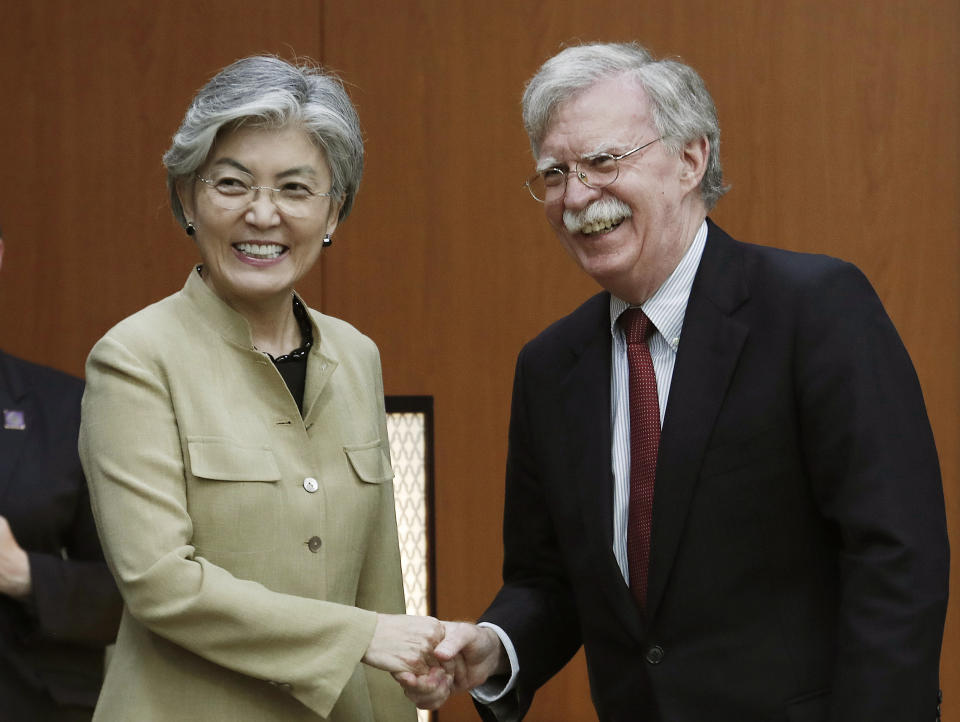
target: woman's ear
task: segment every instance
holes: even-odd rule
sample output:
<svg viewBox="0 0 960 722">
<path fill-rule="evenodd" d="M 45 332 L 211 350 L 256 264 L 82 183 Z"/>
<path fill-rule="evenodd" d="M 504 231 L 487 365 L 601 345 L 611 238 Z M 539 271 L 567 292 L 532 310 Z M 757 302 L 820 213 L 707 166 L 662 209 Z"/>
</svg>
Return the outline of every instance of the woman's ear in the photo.
<svg viewBox="0 0 960 722">
<path fill-rule="evenodd" d="M 338 202 L 331 202 L 326 225 L 325 232 L 327 236 L 332 236 L 338 225 L 339 221 L 340 212 L 344 204 L 345 199 L 341 198 Z"/>
<path fill-rule="evenodd" d="M 181 178 L 176 182 L 175 189 L 182 208 L 185 219 L 188 223 L 195 220 L 194 185 L 192 178 Z"/>
</svg>

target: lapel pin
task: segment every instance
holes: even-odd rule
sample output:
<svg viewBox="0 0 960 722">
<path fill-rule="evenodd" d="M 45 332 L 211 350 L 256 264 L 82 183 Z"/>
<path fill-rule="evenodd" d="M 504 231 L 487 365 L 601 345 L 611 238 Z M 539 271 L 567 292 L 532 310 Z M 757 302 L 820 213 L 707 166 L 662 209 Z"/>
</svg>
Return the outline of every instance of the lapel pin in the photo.
<svg viewBox="0 0 960 722">
<path fill-rule="evenodd" d="M 15 430 L 25 430 L 26 428 L 24 412 L 19 410 L 11 410 L 3 409 L 4 429 Z"/>
</svg>

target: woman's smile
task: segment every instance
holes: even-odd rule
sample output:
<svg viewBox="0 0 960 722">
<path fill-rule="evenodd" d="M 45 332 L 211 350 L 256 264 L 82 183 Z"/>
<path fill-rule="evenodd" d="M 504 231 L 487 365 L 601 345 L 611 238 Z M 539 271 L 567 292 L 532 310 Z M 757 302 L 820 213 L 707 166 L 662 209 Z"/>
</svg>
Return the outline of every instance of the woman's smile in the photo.
<svg viewBox="0 0 960 722">
<path fill-rule="evenodd" d="M 233 244 L 236 253 L 240 260 L 258 265 L 263 262 L 270 262 L 278 260 L 285 256 L 289 250 L 287 246 L 281 244 L 269 242 L 242 242 Z"/>
</svg>

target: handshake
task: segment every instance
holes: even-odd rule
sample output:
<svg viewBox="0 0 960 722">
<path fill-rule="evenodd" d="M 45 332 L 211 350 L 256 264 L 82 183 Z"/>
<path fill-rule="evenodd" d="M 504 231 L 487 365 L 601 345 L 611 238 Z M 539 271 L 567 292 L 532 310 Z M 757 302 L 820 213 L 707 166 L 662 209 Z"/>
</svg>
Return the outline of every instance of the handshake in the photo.
<svg viewBox="0 0 960 722">
<path fill-rule="evenodd" d="M 436 709 L 443 705 L 451 694 L 471 689 L 486 682 L 490 676 L 510 673 L 510 666 L 506 652 L 497 634 L 491 629 L 469 623 L 440 621 L 430 617 L 379 614 L 374 635 L 362 660 L 366 664 L 390 672 L 416 706 L 422 709 Z"/>
</svg>

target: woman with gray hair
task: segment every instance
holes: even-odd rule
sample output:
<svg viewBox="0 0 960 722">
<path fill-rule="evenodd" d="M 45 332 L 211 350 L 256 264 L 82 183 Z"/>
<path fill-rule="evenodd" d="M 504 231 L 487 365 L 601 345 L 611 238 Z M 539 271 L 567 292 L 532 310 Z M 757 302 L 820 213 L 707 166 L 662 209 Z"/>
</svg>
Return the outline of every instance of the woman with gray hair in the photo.
<svg viewBox="0 0 960 722">
<path fill-rule="evenodd" d="M 379 355 L 374 343 L 346 323 L 309 309 L 293 289 L 318 259 L 352 206 L 362 173 L 363 143 L 356 114 L 340 82 L 320 68 L 262 56 L 240 60 L 221 71 L 197 93 L 164 158 L 174 216 L 196 244 L 202 263 L 192 270 L 182 290 L 120 322 L 96 344 L 87 362 L 80 449 L 104 552 L 125 601 L 122 624 L 94 719 L 105 720 L 338 720 L 342 722 L 413 720 L 416 714 L 388 673 L 428 670 L 443 629 L 435 619 L 405 616 Z"/>
</svg>

